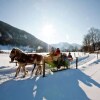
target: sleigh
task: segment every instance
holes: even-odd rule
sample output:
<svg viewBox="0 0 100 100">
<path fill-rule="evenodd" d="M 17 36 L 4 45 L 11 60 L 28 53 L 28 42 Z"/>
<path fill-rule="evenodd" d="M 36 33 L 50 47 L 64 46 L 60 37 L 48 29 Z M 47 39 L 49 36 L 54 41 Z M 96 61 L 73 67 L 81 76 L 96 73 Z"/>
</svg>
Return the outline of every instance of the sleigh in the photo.
<svg viewBox="0 0 100 100">
<path fill-rule="evenodd" d="M 49 69 L 52 69 L 50 70 L 54 72 L 64 70 L 70 68 L 70 61 L 72 61 L 72 59 L 65 58 L 65 60 L 63 55 L 61 56 L 62 55 L 58 56 L 53 56 L 47 55 L 49 56 L 44 57 L 45 63 L 48 65 Z"/>
</svg>

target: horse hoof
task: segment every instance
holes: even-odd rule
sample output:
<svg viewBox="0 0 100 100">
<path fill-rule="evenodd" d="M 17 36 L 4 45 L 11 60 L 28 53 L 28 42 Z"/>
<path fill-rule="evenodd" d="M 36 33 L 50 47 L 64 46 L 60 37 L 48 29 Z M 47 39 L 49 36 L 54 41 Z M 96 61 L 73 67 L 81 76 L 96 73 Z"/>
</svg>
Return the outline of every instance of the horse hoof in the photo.
<svg viewBox="0 0 100 100">
<path fill-rule="evenodd" d="M 37 75 L 36 73 L 35 75 Z"/>
<path fill-rule="evenodd" d="M 25 78 L 25 75 L 22 77 Z"/>
<path fill-rule="evenodd" d="M 17 77 L 17 75 L 14 76 Z"/>
<path fill-rule="evenodd" d="M 38 75 L 36 72 L 35 75 Z"/>
</svg>

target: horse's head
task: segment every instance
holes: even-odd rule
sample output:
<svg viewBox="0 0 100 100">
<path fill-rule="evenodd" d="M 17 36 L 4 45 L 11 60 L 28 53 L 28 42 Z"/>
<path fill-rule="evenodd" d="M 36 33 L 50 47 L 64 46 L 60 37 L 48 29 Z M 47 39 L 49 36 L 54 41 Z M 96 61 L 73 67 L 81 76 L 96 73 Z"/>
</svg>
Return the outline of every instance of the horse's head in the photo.
<svg viewBox="0 0 100 100">
<path fill-rule="evenodd" d="M 12 62 L 17 59 L 15 58 L 20 56 L 19 55 L 23 52 L 21 50 L 17 48 L 13 48 L 10 53 L 9 57 L 11 58 L 11 62 Z"/>
</svg>

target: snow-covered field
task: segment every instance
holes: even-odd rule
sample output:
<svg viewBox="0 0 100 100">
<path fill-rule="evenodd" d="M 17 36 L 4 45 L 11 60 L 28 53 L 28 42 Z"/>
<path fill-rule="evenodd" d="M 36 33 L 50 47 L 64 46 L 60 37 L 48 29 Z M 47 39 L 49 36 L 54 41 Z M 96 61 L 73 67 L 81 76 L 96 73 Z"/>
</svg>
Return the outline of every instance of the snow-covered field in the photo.
<svg viewBox="0 0 100 100">
<path fill-rule="evenodd" d="M 21 71 L 17 78 L 14 78 L 15 73 L 17 66 L 13 63 L 9 63 L 10 60 L 9 55 L 10 54 L 0 54 L 0 100 L 100 100 L 100 53 L 98 59 L 96 54 L 88 54 L 84 55 L 83 53 L 73 53 L 73 56 L 74 58 L 78 56 L 79 57 L 78 61 L 78 69 L 75 69 L 76 64 L 75 63 L 75 59 L 71 64 L 71 69 L 66 70 L 58 72 L 52 73 L 48 72 L 44 78 L 41 76 L 35 76 L 34 73 L 32 77 L 30 74 L 31 74 L 31 70 L 33 67 L 33 65 L 27 66 L 26 67 L 29 71 L 28 75 L 24 78 L 22 78 L 22 74 L 23 74 Z"/>
</svg>

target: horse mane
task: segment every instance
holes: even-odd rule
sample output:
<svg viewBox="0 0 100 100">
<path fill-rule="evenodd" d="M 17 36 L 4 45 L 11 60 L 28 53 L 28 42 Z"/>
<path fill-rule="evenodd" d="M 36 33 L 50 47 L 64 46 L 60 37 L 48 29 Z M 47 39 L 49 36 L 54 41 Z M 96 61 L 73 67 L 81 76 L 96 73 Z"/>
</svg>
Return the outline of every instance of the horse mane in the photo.
<svg viewBox="0 0 100 100">
<path fill-rule="evenodd" d="M 20 50 L 22 49 L 16 48 L 11 49 L 14 50 L 14 49 L 20 52 L 20 53 L 24 53 L 24 51 Z"/>
</svg>

